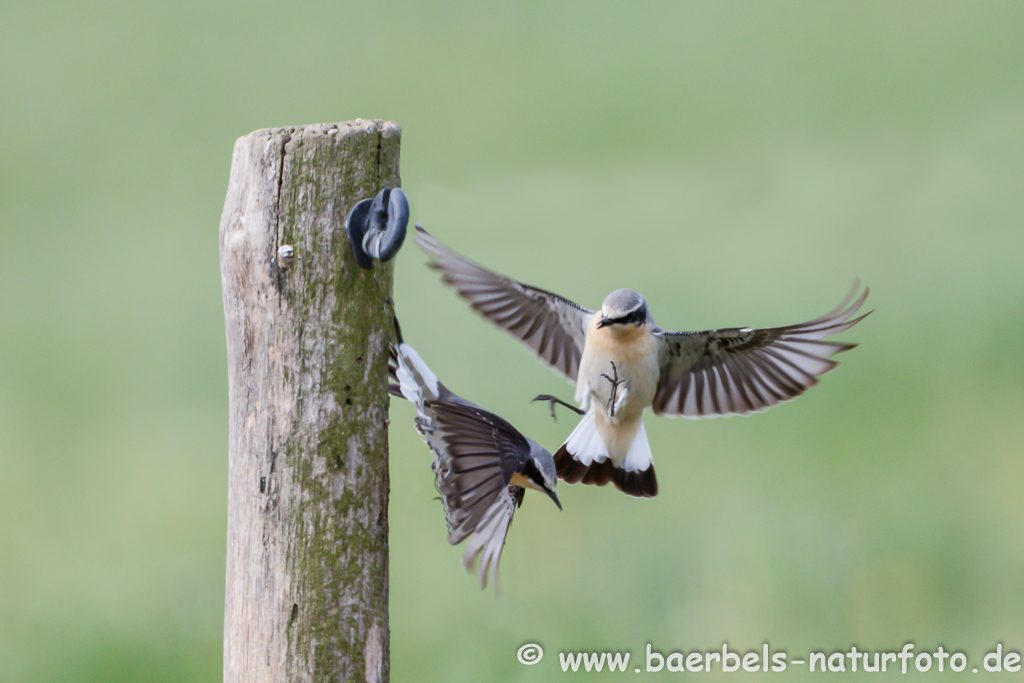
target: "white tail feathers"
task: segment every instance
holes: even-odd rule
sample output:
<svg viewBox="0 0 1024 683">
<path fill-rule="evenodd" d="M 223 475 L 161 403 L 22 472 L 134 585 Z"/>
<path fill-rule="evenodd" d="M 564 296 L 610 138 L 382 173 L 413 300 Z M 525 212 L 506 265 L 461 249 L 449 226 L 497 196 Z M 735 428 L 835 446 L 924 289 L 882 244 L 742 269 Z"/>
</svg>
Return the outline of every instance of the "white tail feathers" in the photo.
<svg viewBox="0 0 1024 683">
<path fill-rule="evenodd" d="M 592 407 L 583 417 L 565 442 L 565 448 L 572 457 L 581 464 L 587 466 L 610 459 L 616 467 L 631 472 L 641 472 L 647 470 L 654 461 L 643 423 L 639 421 L 639 426 L 627 446 L 621 442 L 607 444 L 597 427 L 595 419 L 595 412 Z"/>
<path fill-rule="evenodd" d="M 641 472 L 647 470 L 653 464 L 653 458 L 644 425 L 641 421 L 639 429 L 631 443 L 621 467 L 629 472 Z"/>
<path fill-rule="evenodd" d="M 405 398 L 416 405 L 418 409 L 422 408 L 423 400 L 439 400 L 439 383 L 437 378 L 415 350 L 405 342 L 397 345 L 398 368 L 396 374 L 400 384 L 400 391 Z"/>
<path fill-rule="evenodd" d="M 592 406 L 586 413 L 569 436 L 565 443 L 565 448 L 573 458 L 582 464 L 588 466 L 595 462 L 602 462 L 609 457 L 608 450 L 596 427 L 594 410 Z"/>
</svg>

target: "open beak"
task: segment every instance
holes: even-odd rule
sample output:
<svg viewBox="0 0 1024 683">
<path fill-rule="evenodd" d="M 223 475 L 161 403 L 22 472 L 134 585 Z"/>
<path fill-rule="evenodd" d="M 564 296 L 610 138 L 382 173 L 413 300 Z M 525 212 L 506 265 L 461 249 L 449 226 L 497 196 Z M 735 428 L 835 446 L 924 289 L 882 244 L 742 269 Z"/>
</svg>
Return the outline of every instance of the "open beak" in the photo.
<svg viewBox="0 0 1024 683">
<path fill-rule="evenodd" d="M 600 329 L 615 322 L 613 319 L 606 317 L 602 317 L 602 319 L 597 323 L 596 328 Z"/>
</svg>

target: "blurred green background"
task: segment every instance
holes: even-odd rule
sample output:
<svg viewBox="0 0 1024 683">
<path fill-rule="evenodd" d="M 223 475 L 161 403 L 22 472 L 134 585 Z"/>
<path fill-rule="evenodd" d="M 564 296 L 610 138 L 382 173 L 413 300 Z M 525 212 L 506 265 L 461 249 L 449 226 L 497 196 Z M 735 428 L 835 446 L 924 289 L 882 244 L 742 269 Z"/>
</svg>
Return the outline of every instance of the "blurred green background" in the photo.
<svg viewBox="0 0 1024 683">
<path fill-rule="evenodd" d="M 481 592 L 448 543 L 425 448 L 413 430 L 410 406 L 392 405 L 391 669 L 394 681 L 547 680 L 556 676 L 559 650 L 689 650 L 774 648 L 791 652 L 902 648 L 964 650 L 974 666 L 995 644 L 1024 649 L 1024 181 L 1024 4 L 1007 3 L 301 3 L 31 3 L 15 0 L 0 7 L 0 435 L 0 681 L 208 681 L 221 677 L 227 451 L 227 382 L 217 237 L 234 139 L 258 128 L 366 118 L 391 118 L 403 127 L 401 174 L 414 216 L 445 242 L 486 265 L 593 307 L 618 286 L 643 290 L 660 325 L 678 329 L 797 323 L 833 308 L 859 272 L 871 287 L 872 316 L 841 338 L 862 343 L 806 397 L 754 417 L 700 422 L 647 418 L 662 494 L 647 502 L 595 487 L 560 487 L 564 513 L 532 493 L 515 518 L 503 559 L 501 593 Z M 570 387 L 442 288 L 410 241 L 398 259 L 395 298 L 407 338 L 449 385 L 554 448 L 574 424 L 565 411 L 556 425 L 529 398 L 544 391 L 571 398 Z M 517 664 L 515 651 L 526 642 L 542 643 L 548 657 L 532 668 Z"/>
</svg>

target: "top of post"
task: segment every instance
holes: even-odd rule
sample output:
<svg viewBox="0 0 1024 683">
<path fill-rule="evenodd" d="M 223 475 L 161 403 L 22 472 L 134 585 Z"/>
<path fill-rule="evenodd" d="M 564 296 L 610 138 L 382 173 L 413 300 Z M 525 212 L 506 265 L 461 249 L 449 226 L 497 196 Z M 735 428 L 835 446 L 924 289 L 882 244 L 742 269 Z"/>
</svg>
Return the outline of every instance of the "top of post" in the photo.
<svg viewBox="0 0 1024 683">
<path fill-rule="evenodd" d="M 262 137 L 309 138 L 327 136 L 337 136 L 344 137 L 361 134 L 381 135 L 383 138 L 400 137 L 402 129 L 396 122 L 377 119 L 356 119 L 351 121 L 332 123 L 324 123 L 262 129 L 257 130 L 244 137 Z"/>
</svg>

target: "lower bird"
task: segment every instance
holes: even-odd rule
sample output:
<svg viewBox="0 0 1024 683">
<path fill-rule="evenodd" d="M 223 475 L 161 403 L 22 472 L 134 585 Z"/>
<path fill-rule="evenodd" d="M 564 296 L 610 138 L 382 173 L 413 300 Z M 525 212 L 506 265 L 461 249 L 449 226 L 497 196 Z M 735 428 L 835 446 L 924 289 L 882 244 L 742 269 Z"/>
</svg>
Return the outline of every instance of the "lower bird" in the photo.
<svg viewBox="0 0 1024 683">
<path fill-rule="evenodd" d="M 497 274 L 457 254 L 418 225 L 417 244 L 432 258 L 432 267 L 479 313 L 517 338 L 576 386 L 575 398 L 583 412 L 583 418 L 554 456 L 559 477 L 569 483 L 606 484 L 610 481 L 627 494 L 643 497 L 656 496 L 658 487 L 641 413 L 649 406 L 658 414 L 695 418 L 754 413 L 796 397 L 818 382 L 817 377 L 837 367 L 831 356 L 857 344 L 825 341 L 826 337 L 849 329 L 868 314 L 854 317 L 868 296 L 867 288 L 858 296 L 859 280 L 841 304 L 827 315 L 796 325 L 759 329 L 740 327 L 691 332 L 669 332 L 656 325 L 642 294 L 623 288 L 609 294 L 597 312 L 558 295 Z"/>
<path fill-rule="evenodd" d="M 435 456 L 432 467 L 444 505 L 450 544 L 455 545 L 470 537 L 463 561 L 469 571 L 479 556 L 479 578 L 483 588 L 487 586 L 488 570 L 496 585 L 500 557 L 515 510 L 522 502 L 527 488 L 544 492 L 562 509 L 555 492 L 557 477 L 553 457 L 549 451 L 522 434 L 506 420 L 456 395 L 444 386 L 412 347 L 402 341 L 399 333 L 399 341 L 392 346 L 389 370 L 393 383 L 389 385 L 390 392 L 413 403 L 417 410 L 416 427 Z"/>
</svg>

